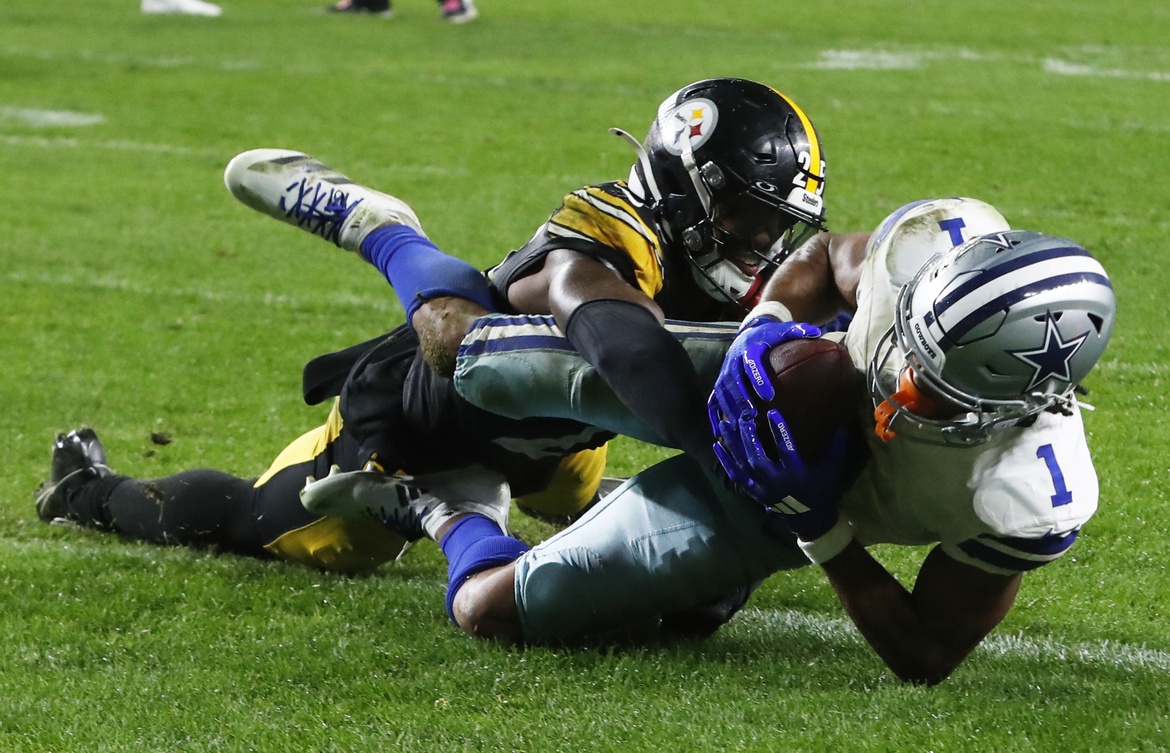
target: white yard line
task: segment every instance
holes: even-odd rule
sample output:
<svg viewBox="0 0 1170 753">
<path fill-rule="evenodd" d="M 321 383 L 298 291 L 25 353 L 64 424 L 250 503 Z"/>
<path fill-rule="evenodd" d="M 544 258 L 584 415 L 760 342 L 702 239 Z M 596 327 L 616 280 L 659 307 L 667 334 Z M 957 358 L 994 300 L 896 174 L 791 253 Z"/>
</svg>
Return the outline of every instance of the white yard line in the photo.
<svg viewBox="0 0 1170 753">
<path fill-rule="evenodd" d="M 99 149 L 145 153 L 151 153 L 207 157 L 218 159 L 222 158 L 224 154 L 223 150 L 204 148 L 194 148 L 162 144 L 156 144 L 127 140 L 105 140 L 91 141 L 68 137 L 49 137 L 0 134 L 0 144 L 12 146 L 25 146 L 49 149 Z"/>
<path fill-rule="evenodd" d="M 803 64 L 804 68 L 831 70 L 907 70 L 921 67 L 928 57 L 926 54 L 912 51 L 902 52 L 875 50 L 824 50 L 819 53 L 819 59 L 815 62 Z"/>
<path fill-rule="evenodd" d="M 229 71 L 242 71 L 255 70 L 261 67 L 258 61 L 250 59 L 224 60 L 215 58 L 207 59 L 189 56 L 181 57 L 153 57 L 113 53 L 81 49 L 37 49 L 15 46 L 0 47 L 0 56 L 46 61 L 83 61 L 90 64 L 101 64 L 120 67 L 133 66 L 156 68 L 196 67 L 202 69 L 219 69 Z"/>
<path fill-rule="evenodd" d="M 36 127 L 83 127 L 95 125 L 105 122 L 105 117 L 99 114 L 5 106 L 0 108 L 0 121 L 15 121 L 25 125 Z"/>
<path fill-rule="evenodd" d="M 169 299 L 186 297 L 218 303 L 254 304 L 258 301 L 267 306 L 284 309 L 315 308 L 321 306 L 321 300 L 296 297 L 272 292 L 265 292 L 258 295 L 251 293 L 229 293 L 201 288 L 169 288 L 159 289 L 118 278 L 77 275 L 10 271 L 0 274 L 0 280 L 39 285 L 51 288 L 70 287 L 116 291 L 152 298 L 165 297 Z M 401 307 L 388 296 L 357 296 L 338 291 L 329 293 L 328 303 L 330 307 L 340 307 L 381 312 L 401 312 Z"/>
<path fill-rule="evenodd" d="M 1058 75 L 1140 79 L 1158 82 L 1170 82 L 1170 71 L 1145 71 L 1120 68 L 1103 69 L 1097 66 L 1053 58 L 1037 58 L 1016 55 L 1008 56 L 963 48 L 901 48 L 893 47 L 846 50 L 821 50 L 814 61 L 795 64 L 802 68 L 837 70 L 904 70 L 917 68 L 931 62 L 958 60 L 996 62 L 1004 61 L 1025 65 L 1038 65 L 1046 72 Z M 151 68 L 217 68 L 227 71 L 258 71 L 268 67 L 264 62 L 253 59 L 226 60 L 191 57 L 150 57 L 115 54 L 102 51 L 33 49 L 11 46 L 0 48 L 0 56 L 17 57 L 46 61 L 67 61 L 76 60 L 113 66 L 135 65 Z M 444 75 L 415 74 L 414 79 L 433 83 L 504 88 L 513 88 L 518 80 L 500 77 L 472 78 Z M 316 62 L 280 66 L 284 72 L 316 74 L 321 71 Z M 561 90 L 587 89 L 591 85 L 572 82 L 557 82 Z M 702 35 L 708 40 L 714 35 L 727 38 L 728 34 L 706 29 Z M 634 30 L 644 34 L 658 35 L 665 32 L 661 28 Z M 1089 56 L 1095 51 L 1091 48 L 1082 48 Z M 679 30 L 671 29 L 668 33 L 679 34 Z"/>
<path fill-rule="evenodd" d="M 1107 68 L 1055 58 L 1007 57 L 961 49 L 946 50 L 889 48 L 885 49 L 834 50 L 822 50 L 815 61 L 799 64 L 803 68 L 830 70 L 913 70 L 934 62 L 946 63 L 956 60 L 994 63 L 1005 62 L 1028 66 L 1039 66 L 1042 71 L 1055 75 L 1144 80 L 1160 83 L 1170 82 L 1170 71 L 1148 71 L 1120 68 Z"/>
<path fill-rule="evenodd" d="M 997 655 L 1057 659 L 1063 661 L 1076 661 L 1087 664 L 1107 665 L 1129 670 L 1136 669 L 1170 671 L 1170 652 L 1106 640 L 1096 643 L 1063 644 L 1049 639 L 1034 640 L 1020 635 L 992 636 L 983 642 L 979 650 Z"/>
<path fill-rule="evenodd" d="M 71 150 L 75 149 L 120 151 L 143 154 L 173 155 L 212 159 L 226 163 L 234 151 L 207 147 L 188 147 L 121 139 L 105 140 L 91 140 L 60 136 L 53 137 L 6 134 L 0 134 L 0 146 L 25 147 L 42 149 Z M 389 166 L 398 177 L 410 177 L 419 176 L 464 177 L 470 174 L 467 168 L 461 165 L 396 164 Z"/>
<path fill-rule="evenodd" d="M 1140 670 L 1170 673 L 1170 652 L 1112 641 L 1107 639 L 1096 642 L 1066 643 L 1051 639 L 1032 639 L 1019 635 L 993 635 L 982 643 L 976 651 L 999 656 L 1059 661 L 1111 667 L 1129 671 Z M 828 618 L 793 610 L 774 610 L 748 607 L 739 613 L 732 624 L 753 632 L 762 629 L 779 632 L 802 633 L 831 645 L 863 645 L 863 640 L 854 625 L 845 618 Z M 0 541 L 6 551 L 33 549 L 40 551 L 56 549 L 88 558 L 101 554 L 101 546 L 86 541 L 70 542 L 66 544 L 35 539 L 30 540 L 17 537 L 2 537 Z M 139 556 L 149 559 L 152 555 L 149 547 L 120 552 L 119 556 Z"/>
<path fill-rule="evenodd" d="M 1170 652 L 1141 646 L 1134 646 L 1109 640 L 1068 644 L 1050 639 L 1031 639 L 1021 635 L 993 635 L 982 643 L 977 651 L 1001 656 L 1034 659 L 1051 659 L 1114 667 L 1126 670 L 1170 671 Z M 736 618 L 752 625 L 774 630 L 803 633 L 830 644 L 863 645 L 863 640 L 854 625 L 846 619 L 827 618 L 791 610 L 770 610 L 747 608 Z"/>
<path fill-rule="evenodd" d="M 1146 71 L 1136 71 L 1120 69 L 1103 69 L 1095 66 L 1073 63 L 1068 61 L 1055 59 L 1044 59 L 1043 68 L 1045 72 L 1059 75 L 1106 78 L 1119 78 L 1145 80 L 1156 82 L 1170 82 L 1170 72 Z"/>
<path fill-rule="evenodd" d="M 1130 374 L 1145 375 L 1157 377 L 1164 377 L 1170 375 L 1170 363 L 1164 362 L 1131 362 L 1112 359 L 1099 362 L 1095 367 L 1095 372 L 1106 372 L 1118 374 Z"/>
</svg>

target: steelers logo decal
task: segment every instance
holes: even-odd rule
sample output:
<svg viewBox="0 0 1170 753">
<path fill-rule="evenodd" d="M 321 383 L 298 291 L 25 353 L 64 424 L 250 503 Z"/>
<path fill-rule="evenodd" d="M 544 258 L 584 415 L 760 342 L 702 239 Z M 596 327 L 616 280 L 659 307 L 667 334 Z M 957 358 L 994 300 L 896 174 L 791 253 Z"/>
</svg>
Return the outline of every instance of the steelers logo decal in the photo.
<svg viewBox="0 0 1170 753">
<path fill-rule="evenodd" d="M 706 99 L 698 98 L 687 101 L 676 107 L 659 113 L 659 127 L 665 147 L 671 154 L 682 155 L 684 139 L 689 139 L 691 151 L 698 150 L 710 137 L 714 132 L 718 121 L 718 110 L 714 103 Z"/>
</svg>

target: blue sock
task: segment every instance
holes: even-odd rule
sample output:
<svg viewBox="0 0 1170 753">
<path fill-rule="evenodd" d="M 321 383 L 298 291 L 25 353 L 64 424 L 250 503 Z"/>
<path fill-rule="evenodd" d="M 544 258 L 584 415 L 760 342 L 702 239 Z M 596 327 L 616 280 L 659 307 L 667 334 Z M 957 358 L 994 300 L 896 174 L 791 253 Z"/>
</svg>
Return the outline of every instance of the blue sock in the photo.
<svg viewBox="0 0 1170 753">
<path fill-rule="evenodd" d="M 361 243 L 361 255 L 381 272 L 396 292 L 405 309 L 408 324 L 416 309 L 427 299 L 444 296 L 453 296 L 476 303 L 491 311 L 496 311 L 486 276 L 467 262 L 443 253 L 430 241 L 411 228 L 400 225 L 391 225 L 372 230 Z"/>
<path fill-rule="evenodd" d="M 484 516 L 472 514 L 458 521 L 447 531 L 439 545 L 449 562 L 448 585 L 446 600 L 447 613 L 452 622 L 456 622 L 453 612 L 453 602 L 458 591 L 471 576 L 488 569 L 513 562 L 530 548 L 518 539 L 507 536 L 495 522 Z"/>
</svg>

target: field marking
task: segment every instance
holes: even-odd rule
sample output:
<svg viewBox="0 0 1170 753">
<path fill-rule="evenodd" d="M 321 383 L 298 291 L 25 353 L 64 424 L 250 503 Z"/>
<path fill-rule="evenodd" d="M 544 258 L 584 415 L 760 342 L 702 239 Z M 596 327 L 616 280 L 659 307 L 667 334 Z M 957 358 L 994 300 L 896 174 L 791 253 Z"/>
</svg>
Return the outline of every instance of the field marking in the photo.
<svg viewBox="0 0 1170 753">
<path fill-rule="evenodd" d="M 12 146 L 28 146 L 53 149 L 97 149 L 190 156 L 206 157 L 222 159 L 225 151 L 206 148 L 196 148 L 123 140 L 86 141 L 70 137 L 50 137 L 7 135 L 0 134 L 0 144 Z"/>
<path fill-rule="evenodd" d="M 824 50 L 819 53 L 819 58 L 816 62 L 808 63 L 801 67 L 828 70 L 909 70 L 921 67 L 926 57 L 923 53 L 911 52 L 895 52 L 879 50 Z"/>
<path fill-rule="evenodd" d="M 1043 60 L 1043 68 L 1046 72 L 1058 75 L 1107 78 L 1119 78 L 1143 80 L 1158 82 L 1170 82 L 1170 72 L 1152 72 L 1132 71 L 1121 69 L 1103 69 L 1090 65 L 1078 64 L 1063 60 L 1049 58 Z"/>
<path fill-rule="evenodd" d="M 1170 672 L 1170 651 L 1134 646 L 1105 639 L 1099 642 L 1066 644 L 1052 639 L 1032 639 L 1019 634 L 1011 635 L 993 635 L 983 641 L 975 651 L 1005 657 L 1079 662 L 1085 664 L 1114 667 L 1128 671 L 1141 670 Z M 741 612 L 738 619 L 770 629 L 802 633 L 830 644 L 843 645 L 866 645 L 852 622 L 843 618 L 828 618 L 791 610 L 771 610 L 748 608 Z"/>
<path fill-rule="evenodd" d="M 216 67 L 229 71 L 247 71 L 260 69 L 262 64 L 252 59 L 235 60 L 205 59 L 188 56 L 182 57 L 148 57 L 120 54 L 113 54 L 91 50 L 70 50 L 66 52 L 47 49 L 32 49 L 13 46 L 0 47 L 0 55 L 25 58 L 42 61 L 80 60 L 89 63 L 97 63 L 120 66 L 134 65 L 138 66 L 160 68 L 197 67 L 203 69 Z"/>
<path fill-rule="evenodd" d="M 1099 643 L 1081 643 L 1066 645 L 1050 639 L 1032 639 L 1017 634 L 989 637 L 978 650 L 996 655 L 1054 659 L 1062 661 L 1077 661 L 1086 664 L 1111 666 L 1126 670 L 1140 669 L 1166 672 L 1170 671 L 1170 652 L 1139 646 L 1134 646 L 1105 639 Z"/>
<path fill-rule="evenodd" d="M 1170 376 L 1170 364 L 1163 362 L 1129 362 L 1113 359 L 1106 361 L 1099 361 L 1094 370 L 1116 373 L 1131 373 L 1143 376 L 1162 377 Z"/>
<path fill-rule="evenodd" d="M 875 49 L 820 50 L 815 61 L 798 64 L 802 68 L 829 70 L 913 70 L 930 62 L 956 60 L 991 62 L 1009 62 L 1026 65 L 1039 65 L 1042 71 L 1055 75 L 1134 79 L 1161 83 L 1170 81 L 1170 72 L 1121 69 L 1105 69 L 1051 57 L 1038 59 L 1030 56 L 1007 56 L 995 53 L 983 53 L 964 48 L 938 49 Z M 142 57 L 85 50 L 63 53 L 53 50 L 12 47 L 0 47 L 0 55 L 49 61 L 69 59 L 120 66 L 131 64 L 157 68 L 199 67 L 244 72 L 262 70 L 269 66 L 256 59 L 224 60 L 207 60 L 195 57 Z M 441 84 L 488 86 L 502 88 L 515 86 L 517 79 L 497 76 L 471 79 L 446 75 L 419 74 L 415 80 Z M 315 63 L 280 67 L 282 71 L 297 73 L 317 73 L 321 69 Z M 560 90 L 578 90 L 589 88 L 588 84 L 561 82 Z"/>
<path fill-rule="evenodd" d="M 12 120 L 35 127 L 82 127 L 96 125 L 105 122 L 105 117 L 99 114 L 15 107 L 0 107 L 0 120 Z"/>
<path fill-rule="evenodd" d="M 396 313 L 403 311 L 401 307 L 389 297 L 378 296 L 364 297 L 341 291 L 331 292 L 327 298 L 317 299 L 298 297 L 267 291 L 261 294 L 238 293 L 227 293 L 201 288 L 172 288 L 160 289 L 119 278 L 40 274 L 31 274 L 19 271 L 12 271 L 3 274 L 0 278 L 12 282 L 58 287 L 63 286 L 79 288 L 115 291 L 148 297 L 187 297 L 214 303 L 226 303 L 245 304 L 260 302 L 267 306 L 292 309 L 309 309 L 325 305 L 379 312 Z"/>
<path fill-rule="evenodd" d="M 120 139 L 91 141 L 68 137 L 52 137 L 0 134 L 0 145 L 49 149 L 96 149 L 205 158 L 226 162 L 229 155 L 233 155 L 235 151 L 202 147 L 197 148 Z M 463 165 L 394 164 L 386 166 L 398 176 L 415 176 L 466 177 L 470 175 L 469 170 Z"/>
<path fill-rule="evenodd" d="M 1076 63 L 1058 58 L 1036 58 L 1025 56 L 1006 57 L 1001 55 L 984 53 L 959 48 L 952 50 L 906 50 L 884 49 L 822 50 L 815 61 L 801 64 L 801 68 L 828 70 L 911 70 L 920 68 L 929 63 L 956 60 L 991 63 L 1007 62 L 1029 66 L 1039 66 L 1042 71 L 1053 75 L 1133 79 L 1150 81 L 1158 83 L 1170 82 L 1170 72 L 1130 70 L 1121 68 L 1105 69 L 1093 65 Z"/>
<path fill-rule="evenodd" d="M 1111 667 L 1127 671 L 1141 670 L 1170 673 L 1170 652 L 1107 640 L 1067 644 L 1051 639 L 1033 639 L 1016 635 L 991 635 L 977 648 L 977 652 L 1013 658 L 1052 660 Z M 864 646 L 864 642 L 853 623 L 843 618 L 829 618 L 793 610 L 777 610 L 748 607 L 740 612 L 735 621 L 749 627 L 805 634 L 831 645 Z M 110 550 L 89 541 L 51 542 L 41 539 L 28 540 L 17 537 L 0 537 L 5 551 L 16 552 L 25 549 L 43 552 L 55 549 L 88 559 Z M 119 557 L 153 559 L 152 548 L 144 546 L 140 549 L 123 549 L 118 552 Z"/>
<path fill-rule="evenodd" d="M 882 49 L 838 50 L 821 50 L 816 61 L 802 64 L 798 67 L 827 70 L 912 70 L 933 62 L 946 62 L 955 60 L 992 63 L 1006 60 L 1024 64 L 1035 64 L 1037 60 L 1029 58 L 1010 59 L 995 53 L 983 53 L 961 48 L 945 50 L 908 49 L 904 50 Z"/>
</svg>

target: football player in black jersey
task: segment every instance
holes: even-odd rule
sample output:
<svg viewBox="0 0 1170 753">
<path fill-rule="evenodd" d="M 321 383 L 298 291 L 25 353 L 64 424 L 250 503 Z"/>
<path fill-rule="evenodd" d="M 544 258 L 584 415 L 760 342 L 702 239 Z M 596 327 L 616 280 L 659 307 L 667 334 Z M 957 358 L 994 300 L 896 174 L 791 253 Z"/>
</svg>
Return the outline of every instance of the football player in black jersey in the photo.
<svg viewBox="0 0 1170 753">
<path fill-rule="evenodd" d="M 613 435 L 575 422 L 544 419 L 509 420 L 471 407 L 427 362 L 442 362 L 443 315 L 413 321 L 421 306 L 438 297 L 460 301 L 470 310 L 549 315 L 634 414 L 670 443 L 707 463 L 714 461 L 704 405 L 711 385 L 701 384 L 683 348 L 663 327 L 664 318 L 712 321 L 740 318 L 779 259 L 805 236 L 823 227 L 824 151 L 811 121 L 792 100 L 768 86 L 740 79 L 711 79 L 679 89 L 662 103 L 644 144 L 621 132 L 639 155 L 628 180 L 588 186 L 571 193 L 529 242 L 484 274 L 442 254 L 430 243 L 410 208 L 393 197 L 371 190 L 301 153 L 271 149 L 252 150 L 233 159 L 224 178 L 234 195 L 249 206 L 357 252 L 384 274 L 406 306 L 408 324 L 393 333 L 314 360 L 305 369 L 305 398 L 311 403 L 335 398 L 328 423 L 291 444 L 265 474 L 251 480 L 203 469 L 145 482 L 110 473 L 97 437 L 87 429 L 58 437 L 50 481 L 37 499 L 41 519 L 64 519 L 161 543 L 215 544 L 231 552 L 296 560 L 335 570 L 366 570 L 399 553 L 402 537 L 373 521 L 341 520 L 326 513 L 353 500 L 406 512 L 408 537 L 438 540 L 452 563 L 450 602 L 463 579 L 515 556 L 518 543 L 504 535 L 509 497 L 526 494 L 526 508 L 574 513 L 595 496 L 604 463 L 604 442 Z M 318 479 L 305 493 L 307 510 L 297 497 L 307 479 Z"/>
</svg>

